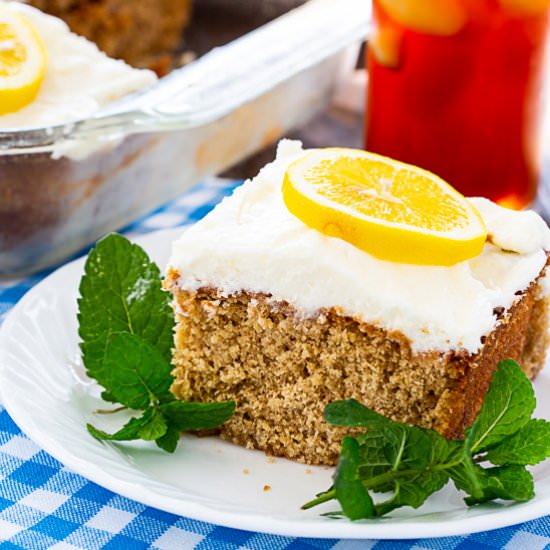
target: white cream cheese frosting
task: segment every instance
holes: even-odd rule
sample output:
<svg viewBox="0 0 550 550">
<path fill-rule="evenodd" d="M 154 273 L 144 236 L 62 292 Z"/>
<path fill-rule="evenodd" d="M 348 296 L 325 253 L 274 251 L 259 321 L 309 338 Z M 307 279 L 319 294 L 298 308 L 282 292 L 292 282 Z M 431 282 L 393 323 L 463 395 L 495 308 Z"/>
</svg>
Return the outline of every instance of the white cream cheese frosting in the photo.
<svg viewBox="0 0 550 550">
<path fill-rule="evenodd" d="M 246 182 L 202 220 L 189 229 L 174 243 L 169 265 L 180 273 L 179 286 L 189 290 L 205 287 L 216 287 L 226 296 L 243 290 L 270 294 L 274 301 L 284 300 L 294 305 L 303 316 L 315 315 L 320 309 L 334 307 L 344 314 L 389 330 L 397 330 L 409 338 L 414 351 L 439 350 L 465 350 L 474 354 L 481 346 L 481 338 L 494 328 L 496 320 L 493 308 L 510 306 L 517 297 L 515 293 L 524 289 L 536 278 L 546 263 L 545 248 L 550 248 L 550 231 L 538 216 L 506 210 L 482 199 L 472 200 L 486 222 L 494 244 L 487 243 L 481 255 L 450 267 L 401 264 L 379 260 L 340 239 L 326 236 L 308 227 L 288 211 L 282 199 L 281 188 L 284 172 L 289 163 L 304 154 L 300 143 L 286 140 L 280 143 L 276 160 L 264 167 L 254 179 Z M 517 222 L 520 234 L 513 232 Z"/>
<path fill-rule="evenodd" d="M 46 14 L 32 7 L 16 2 L 4 2 L 0 0 L 0 4 L 26 16 L 31 22 L 42 39 L 48 55 L 48 64 L 44 80 L 37 97 L 32 103 L 16 112 L 0 116 L 0 129 L 16 129 L 57 125 L 89 117 L 106 104 L 155 83 L 156 75 L 151 71 L 132 68 L 123 61 L 110 58 L 99 50 L 96 45 L 86 39 L 71 32 L 66 24 L 61 20 Z"/>
</svg>

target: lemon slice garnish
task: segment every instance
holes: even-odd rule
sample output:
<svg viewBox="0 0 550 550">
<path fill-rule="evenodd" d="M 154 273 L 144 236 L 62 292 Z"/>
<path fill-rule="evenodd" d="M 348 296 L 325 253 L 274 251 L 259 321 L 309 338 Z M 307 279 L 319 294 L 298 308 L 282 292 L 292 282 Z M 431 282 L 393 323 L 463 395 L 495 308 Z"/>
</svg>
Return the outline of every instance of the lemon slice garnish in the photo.
<svg viewBox="0 0 550 550">
<path fill-rule="evenodd" d="M 326 235 L 340 238 L 380 259 L 404 263 L 448 266 L 479 255 L 488 236 L 485 225 L 479 213 L 461 194 L 437 176 L 422 169 L 362 150 L 338 148 L 317 149 L 301 157 L 287 168 L 282 187 L 283 199 L 289 211 L 307 225 Z"/>
<path fill-rule="evenodd" d="M 403 31 L 393 25 L 379 25 L 373 31 L 369 40 L 369 49 L 380 64 L 387 68 L 398 68 L 401 56 L 401 46 L 403 38 Z"/>
<path fill-rule="evenodd" d="M 465 3 L 458 0 L 380 0 L 380 4 L 387 14 L 397 23 L 417 32 L 445 36 L 454 34 L 461 30 L 467 20 L 467 14 Z"/>
<path fill-rule="evenodd" d="M 38 93 L 46 71 L 47 59 L 45 48 L 40 37 L 26 17 L 0 5 L 0 115 L 17 111 L 33 101 Z"/>
</svg>

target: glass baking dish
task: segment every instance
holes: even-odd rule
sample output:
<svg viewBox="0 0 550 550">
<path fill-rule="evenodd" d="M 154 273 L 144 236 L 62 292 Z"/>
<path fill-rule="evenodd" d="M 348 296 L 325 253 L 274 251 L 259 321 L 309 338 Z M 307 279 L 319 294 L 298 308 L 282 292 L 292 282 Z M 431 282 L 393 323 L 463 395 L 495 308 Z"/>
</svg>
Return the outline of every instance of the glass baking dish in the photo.
<svg viewBox="0 0 550 550">
<path fill-rule="evenodd" d="M 369 4 L 366 0 L 310 0 L 302 6 L 224 46 L 216 48 L 199 59 L 161 79 L 151 88 L 110 105 L 91 118 L 62 126 L 15 131 L 0 131 L 0 276 L 25 274 L 51 265 L 67 257 L 106 233 L 117 229 L 173 198 L 201 178 L 218 173 L 304 122 L 327 104 L 342 80 L 355 64 L 358 46 L 367 33 Z"/>
</svg>

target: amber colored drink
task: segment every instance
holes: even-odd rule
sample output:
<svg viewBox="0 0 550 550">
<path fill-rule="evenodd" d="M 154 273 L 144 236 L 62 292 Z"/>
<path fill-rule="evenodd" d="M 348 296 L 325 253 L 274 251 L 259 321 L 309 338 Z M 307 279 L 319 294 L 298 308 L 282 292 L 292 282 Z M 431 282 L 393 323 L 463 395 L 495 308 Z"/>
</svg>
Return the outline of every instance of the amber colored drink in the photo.
<svg viewBox="0 0 550 550">
<path fill-rule="evenodd" d="M 535 196 L 538 178 L 538 141 L 543 61 L 548 24 L 548 0 L 374 0 L 374 29 L 368 52 L 369 81 L 366 126 L 366 149 L 421 166 L 441 176 L 467 196 L 483 195 L 511 208 L 521 208 L 531 203 Z"/>
</svg>

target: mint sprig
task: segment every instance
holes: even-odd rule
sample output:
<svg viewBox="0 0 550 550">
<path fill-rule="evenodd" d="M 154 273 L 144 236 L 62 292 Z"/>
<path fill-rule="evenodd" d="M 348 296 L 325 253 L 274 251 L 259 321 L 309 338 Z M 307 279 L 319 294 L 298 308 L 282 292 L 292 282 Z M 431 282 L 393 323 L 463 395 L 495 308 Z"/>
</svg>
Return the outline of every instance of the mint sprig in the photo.
<svg viewBox="0 0 550 550">
<path fill-rule="evenodd" d="M 95 379 L 105 390 L 101 396 L 106 400 L 140 412 L 113 435 L 87 424 L 88 431 L 99 440 L 123 441 L 138 440 L 153 441 L 162 449 L 172 452 L 176 449 L 180 431 L 211 429 L 220 425 L 233 415 L 235 402 L 210 403 L 178 402 L 169 389 L 173 381 L 170 364 L 174 322 L 169 293 L 162 290 L 160 269 L 149 258 L 143 249 L 117 234 L 111 234 L 100 241 L 87 257 L 85 272 L 81 280 L 78 318 L 83 360 L 88 376 Z"/>
<path fill-rule="evenodd" d="M 333 486 L 302 507 L 306 509 L 331 500 L 338 500 L 342 511 L 327 514 L 332 516 L 343 515 L 353 520 L 382 516 L 403 505 L 418 508 L 432 494 L 452 480 L 456 488 L 466 492 L 465 502 L 470 506 L 496 499 L 526 501 L 534 497 L 534 484 L 532 476 L 525 466 L 536 464 L 550 457 L 550 421 L 530 419 L 535 407 L 535 396 L 530 382 L 517 364 L 510 359 L 499 363 L 481 410 L 474 423 L 465 431 L 464 439 L 447 441 L 436 432 L 393 421 L 378 414 L 354 400 L 340 401 L 329 404 L 325 409 L 325 419 L 332 425 L 351 428 L 367 428 L 366 432 L 344 438 Z M 389 493 L 391 497 L 375 504 L 372 493 Z"/>
</svg>

